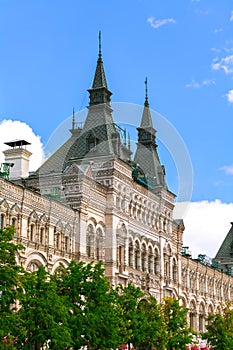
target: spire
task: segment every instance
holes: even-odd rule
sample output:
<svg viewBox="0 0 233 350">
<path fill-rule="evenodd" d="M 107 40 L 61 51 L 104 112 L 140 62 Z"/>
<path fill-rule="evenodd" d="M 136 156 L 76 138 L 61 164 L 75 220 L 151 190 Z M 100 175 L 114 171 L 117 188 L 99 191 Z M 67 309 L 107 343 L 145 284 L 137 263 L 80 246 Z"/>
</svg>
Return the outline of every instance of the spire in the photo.
<svg viewBox="0 0 233 350">
<path fill-rule="evenodd" d="M 103 157 L 107 159 L 106 157 L 120 157 L 123 159 L 129 159 L 131 154 L 130 150 L 126 147 L 125 133 L 122 134 L 122 129 L 120 128 L 113 122 L 112 111 L 110 104 L 110 97 L 112 93 L 108 89 L 102 60 L 101 37 L 101 33 L 99 32 L 98 41 L 98 59 L 94 78 L 92 88 L 88 90 L 90 95 L 90 102 L 88 108 L 88 113 L 84 124 L 78 138 L 74 142 L 67 153 L 67 154 L 64 164 L 64 170 L 67 165 L 85 158 L 94 158 Z"/>
<path fill-rule="evenodd" d="M 73 106 L 72 120 L 72 130 L 76 129 L 75 128 L 75 113 L 74 108 Z"/>
<path fill-rule="evenodd" d="M 145 79 L 145 99 L 143 113 L 141 121 L 141 123 L 140 127 L 143 128 L 152 128 L 153 130 L 153 125 L 150 111 L 148 99 L 148 85 L 147 76 Z"/>
<path fill-rule="evenodd" d="M 99 59 L 103 58 L 102 57 L 101 41 L 101 31 L 99 31 Z"/>
<path fill-rule="evenodd" d="M 103 65 L 102 56 L 102 50 L 101 35 L 101 31 L 99 31 L 99 37 L 98 35 L 99 45 L 99 50 L 97 64 L 94 78 L 92 86 L 92 89 L 104 87 L 104 88 L 108 89 Z"/>
<path fill-rule="evenodd" d="M 109 105 L 110 101 L 110 97 L 112 93 L 108 90 L 107 82 L 104 70 L 103 62 L 102 57 L 102 47 L 101 36 L 101 32 L 99 32 L 98 41 L 99 48 L 98 51 L 98 57 L 97 64 L 93 81 L 92 88 L 88 90 L 90 94 L 90 106 L 98 104 L 108 103 Z"/>
<path fill-rule="evenodd" d="M 144 105 L 145 107 L 149 107 L 148 96 L 148 87 L 147 76 L 145 79 L 145 100 Z"/>
<path fill-rule="evenodd" d="M 163 187 L 166 188 L 165 175 L 165 171 L 163 166 L 161 165 L 157 151 L 156 137 L 156 131 L 153 126 L 149 105 L 148 98 L 148 82 L 146 77 L 145 82 L 145 99 L 143 111 L 141 121 L 140 127 L 137 128 L 138 132 L 138 141 L 136 151 L 134 158 L 134 162 L 140 166 L 146 177 L 148 185 L 149 185 L 153 188 Z"/>
</svg>

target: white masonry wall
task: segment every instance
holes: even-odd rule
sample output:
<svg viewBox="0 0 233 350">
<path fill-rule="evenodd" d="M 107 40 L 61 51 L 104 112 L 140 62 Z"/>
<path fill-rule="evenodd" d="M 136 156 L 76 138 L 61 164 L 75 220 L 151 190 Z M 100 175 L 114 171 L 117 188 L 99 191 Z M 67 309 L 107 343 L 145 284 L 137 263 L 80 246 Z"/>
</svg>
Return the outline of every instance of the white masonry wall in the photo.
<svg viewBox="0 0 233 350">
<path fill-rule="evenodd" d="M 12 179 L 24 178 L 28 177 L 29 171 L 29 159 L 32 153 L 25 149 L 21 148 L 12 148 L 14 149 L 9 149 L 4 151 L 5 158 L 5 162 L 14 164 L 14 166 L 10 167 L 10 174 L 9 178 Z"/>
</svg>

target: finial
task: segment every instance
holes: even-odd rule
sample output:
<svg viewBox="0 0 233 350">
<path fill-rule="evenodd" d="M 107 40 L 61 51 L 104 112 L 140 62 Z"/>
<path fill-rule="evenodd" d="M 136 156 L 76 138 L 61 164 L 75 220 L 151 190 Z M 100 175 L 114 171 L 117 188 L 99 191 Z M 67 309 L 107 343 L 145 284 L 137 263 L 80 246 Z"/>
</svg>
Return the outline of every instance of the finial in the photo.
<svg viewBox="0 0 233 350">
<path fill-rule="evenodd" d="M 131 143 L 130 140 L 130 133 L 128 131 L 128 149 L 130 150 Z"/>
<path fill-rule="evenodd" d="M 75 128 L 75 113 L 74 108 L 73 106 L 72 120 L 72 130 L 76 129 Z"/>
<path fill-rule="evenodd" d="M 145 104 L 143 104 L 147 107 L 149 107 L 148 96 L 148 85 L 147 76 L 145 79 Z"/>
<path fill-rule="evenodd" d="M 101 45 L 101 31 L 99 31 L 99 58 L 103 57 L 102 56 Z"/>
</svg>

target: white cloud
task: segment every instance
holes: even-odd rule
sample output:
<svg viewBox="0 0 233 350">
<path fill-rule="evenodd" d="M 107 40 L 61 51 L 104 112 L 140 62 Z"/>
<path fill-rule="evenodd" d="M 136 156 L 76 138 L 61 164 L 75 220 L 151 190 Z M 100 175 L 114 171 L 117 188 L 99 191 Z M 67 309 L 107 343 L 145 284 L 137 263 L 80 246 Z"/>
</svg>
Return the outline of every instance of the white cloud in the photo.
<svg viewBox="0 0 233 350">
<path fill-rule="evenodd" d="M 195 81 L 196 80 L 193 80 L 189 83 L 186 84 L 186 87 L 199 88 L 203 87 L 201 86 L 206 86 L 215 84 L 215 80 L 214 79 L 210 79 L 208 80 L 204 80 L 201 82 L 200 83 Z"/>
<path fill-rule="evenodd" d="M 216 53 L 220 53 L 221 51 L 221 50 L 214 47 L 212 47 L 211 50 L 212 51 Z M 218 60 L 216 57 L 214 60 Z"/>
<path fill-rule="evenodd" d="M 224 171 L 226 175 L 233 175 L 233 165 L 229 165 L 231 166 L 223 166 L 219 169 L 222 170 Z"/>
<path fill-rule="evenodd" d="M 214 33 L 218 33 L 223 32 L 223 28 L 216 28 L 214 31 Z"/>
<path fill-rule="evenodd" d="M 29 170 L 32 171 L 36 170 L 40 166 L 44 159 L 43 145 L 42 144 L 39 136 L 35 135 L 33 131 L 30 126 L 25 123 L 18 121 L 7 120 L 3 120 L 0 124 L 0 163 L 4 161 L 4 155 L 5 154 L 1 153 L 9 147 L 3 143 L 11 141 L 18 139 L 22 139 L 27 141 L 31 143 L 31 145 L 28 145 L 27 148 L 32 154 L 30 158 L 29 166 Z"/>
<path fill-rule="evenodd" d="M 233 55 L 230 55 L 218 60 L 215 59 L 213 64 L 212 62 L 212 69 L 214 70 L 218 70 L 222 69 L 227 75 L 233 73 Z"/>
<path fill-rule="evenodd" d="M 152 27 L 152 28 L 156 29 L 169 23 L 171 23 L 175 24 L 177 22 L 172 18 L 161 19 L 155 20 L 155 18 L 153 17 L 149 17 L 147 20 L 147 21 Z"/>
<path fill-rule="evenodd" d="M 233 103 L 233 88 L 231 91 L 230 89 L 226 95 L 229 103 Z"/>
<path fill-rule="evenodd" d="M 233 19 L 233 11 L 231 13 L 230 20 L 232 23 Z"/>
<path fill-rule="evenodd" d="M 226 203 L 222 203 L 219 199 L 211 202 L 207 201 L 193 202 L 190 203 L 185 215 L 184 220 L 185 229 L 183 239 L 183 245 L 188 246 L 192 253 L 192 257 L 196 258 L 199 253 L 201 253 L 213 258 L 216 254 L 231 227 L 230 222 L 233 222 L 233 203 L 228 204 Z M 182 203 L 178 203 L 177 206 L 182 205 Z"/>
</svg>

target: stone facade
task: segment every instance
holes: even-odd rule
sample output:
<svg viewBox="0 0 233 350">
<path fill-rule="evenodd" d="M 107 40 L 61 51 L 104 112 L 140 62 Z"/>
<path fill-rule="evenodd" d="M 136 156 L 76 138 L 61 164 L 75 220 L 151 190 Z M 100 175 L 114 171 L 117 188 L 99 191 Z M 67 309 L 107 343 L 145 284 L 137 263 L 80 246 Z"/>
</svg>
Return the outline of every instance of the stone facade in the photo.
<svg viewBox="0 0 233 350">
<path fill-rule="evenodd" d="M 87 262 L 102 260 L 108 277 L 114 285 L 119 283 L 126 285 L 131 281 L 145 292 L 153 295 L 160 301 L 164 296 L 180 297 L 184 305 L 189 308 L 190 323 L 196 330 L 205 331 L 204 317 L 211 312 L 219 312 L 222 302 L 233 299 L 233 281 L 232 277 L 211 267 L 205 265 L 181 254 L 184 226 L 182 221 L 177 222 L 172 219 L 172 214 L 174 195 L 164 192 L 160 196 L 153 194 L 136 182 L 132 180 L 130 167 L 119 159 L 115 159 L 110 162 L 114 171 L 108 186 L 97 183 L 91 176 L 92 172 L 88 168 L 82 179 L 82 198 L 71 208 L 53 199 L 46 198 L 35 192 L 4 179 L 0 179 L 0 207 L 1 227 L 12 224 L 16 228 L 15 241 L 25 246 L 17 258 L 18 263 L 31 272 L 40 265 L 47 266 L 52 273 L 59 267 L 60 263 L 67 265 L 71 259 L 82 260 Z M 72 185 L 65 190 L 69 199 L 72 194 Z"/>
</svg>

